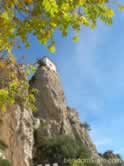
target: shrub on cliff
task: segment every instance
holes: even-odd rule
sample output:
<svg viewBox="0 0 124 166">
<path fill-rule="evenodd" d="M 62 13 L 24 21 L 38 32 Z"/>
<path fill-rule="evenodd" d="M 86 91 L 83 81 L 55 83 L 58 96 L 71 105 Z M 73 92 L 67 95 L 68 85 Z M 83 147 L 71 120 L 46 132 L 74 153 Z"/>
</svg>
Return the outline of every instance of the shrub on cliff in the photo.
<svg viewBox="0 0 124 166">
<path fill-rule="evenodd" d="M 27 108 L 29 108 L 33 110 L 36 110 L 35 103 L 35 99 L 34 95 L 36 92 L 35 88 L 29 91 L 29 86 L 28 79 L 29 73 L 33 72 L 34 68 L 30 66 L 27 67 L 22 65 L 17 64 L 14 57 L 12 56 L 11 56 L 7 58 L 1 58 L 0 61 L 0 111 L 6 111 L 8 105 L 14 104 L 18 104 Z M 23 94 L 22 92 L 23 90 Z"/>
<path fill-rule="evenodd" d="M 91 131 L 91 129 L 90 125 L 86 122 L 80 124 L 82 128 L 83 126 L 86 130 Z"/>
<path fill-rule="evenodd" d="M 1 159 L 0 157 L 0 166 L 11 166 L 9 161 L 5 159 Z"/>
<path fill-rule="evenodd" d="M 42 160 L 43 162 L 54 163 L 56 162 L 61 164 L 64 163 L 64 159 L 71 159 L 86 158 L 90 158 L 90 153 L 85 146 L 81 142 L 74 140 L 71 138 L 67 136 L 59 136 L 55 138 L 51 138 L 46 140 L 42 142 L 40 147 L 39 148 L 39 153 L 38 151 L 39 157 L 39 161 L 41 161 Z M 34 160 L 37 160 L 38 162 L 38 158 Z"/>
<path fill-rule="evenodd" d="M 10 162 L 6 159 L 5 160 L 4 152 L 7 147 L 7 146 L 4 142 L 0 140 L 0 166 L 11 166 Z"/>
</svg>

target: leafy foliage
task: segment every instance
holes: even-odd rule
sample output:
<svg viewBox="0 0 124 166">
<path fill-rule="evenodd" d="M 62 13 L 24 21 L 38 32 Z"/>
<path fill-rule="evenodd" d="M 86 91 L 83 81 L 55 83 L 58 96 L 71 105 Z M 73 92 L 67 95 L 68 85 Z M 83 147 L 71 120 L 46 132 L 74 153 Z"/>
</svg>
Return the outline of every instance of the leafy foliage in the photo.
<svg viewBox="0 0 124 166">
<path fill-rule="evenodd" d="M 0 3 L 0 52 L 4 52 L 6 51 L 11 55 L 12 50 L 15 46 L 20 47 L 21 40 L 25 45 L 26 47 L 30 47 L 30 44 L 28 40 L 29 33 L 34 35 L 38 40 L 42 44 L 47 45 L 48 49 L 53 54 L 56 50 L 54 38 L 54 32 L 58 29 L 63 36 L 67 36 L 69 28 L 72 27 L 75 32 L 73 39 L 74 42 L 77 42 L 79 39 L 79 31 L 82 26 L 88 26 L 92 28 L 96 27 L 97 21 L 99 19 L 108 24 L 111 24 L 114 13 L 113 9 L 109 7 L 110 1 L 108 0 L 1 0 Z M 22 94 L 22 90 L 25 91 L 26 87 L 28 90 L 29 86 L 24 79 L 19 80 L 18 74 L 13 70 L 11 71 L 8 67 L 5 75 L 5 79 L 0 78 L 0 108 L 5 112 L 7 104 L 14 104 L 17 100 L 21 103 L 26 103 L 30 105 L 35 110 L 34 103 L 35 99 L 32 94 L 27 95 L 26 93 Z M 6 65 L 0 60 L 0 73 L 3 69 L 5 72 Z M 32 67 L 30 64 L 26 69 L 26 73 L 30 74 Z M 117 5 L 120 10 L 123 10 L 124 8 L 120 3 L 115 3 L 116 7 Z M 11 64 L 15 64 L 15 59 L 10 56 Z"/>
<path fill-rule="evenodd" d="M 114 13 L 113 9 L 109 7 L 111 3 L 109 0 L 11 0 L 13 1 L 7 0 L 1 0 L 0 3 L 0 51 L 8 50 L 9 52 L 15 44 L 18 48 L 19 46 L 17 39 L 21 39 L 25 44 L 28 48 L 30 45 L 28 41 L 28 32 L 36 36 L 38 40 L 41 44 L 46 44 L 50 43 L 48 46 L 49 51 L 53 53 L 55 50 L 54 32 L 59 29 L 63 36 L 67 36 L 69 27 L 72 27 L 76 33 L 74 36 L 73 40 L 77 42 L 78 38 L 77 35 L 82 25 L 83 26 L 96 27 L 97 19 L 100 19 L 107 24 L 111 24 Z M 120 3 L 115 3 L 121 11 L 124 7 Z M 114 4 L 113 2 L 111 6 Z"/>
<path fill-rule="evenodd" d="M 31 66 L 25 69 L 25 67 L 20 65 L 20 66 L 16 64 L 16 62 L 12 56 L 10 56 L 6 59 L 1 59 L 0 62 L 0 110 L 5 111 L 6 111 L 6 109 L 7 105 L 12 104 L 19 103 L 17 104 L 22 105 L 26 107 L 30 107 L 31 109 L 36 110 L 35 105 L 34 107 L 35 99 L 34 95 L 36 92 L 33 88 L 31 92 L 29 92 L 29 84 L 27 79 L 26 78 L 27 74 L 32 71 L 32 70 Z M 26 70 L 26 74 L 25 72 Z M 34 68 L 33 69 L 34 71 Z"/>
<path fill-rule="evenodd" d="M 37 160 L 41 161 L 51 163 L 57 162 L 61 164 L 64 162 L 64 159 L 73 159 L 84 158 L 88 158 L 90 157 L 90 153 L 82 142 L 74 140 L 71 138 L 67 136 L 59 136 L 55 138 L 50 138 L 44 141 L 42 140 L 40 147 L 38 149 L 38 156 L 36 156 L 37 157 L 41 157 L 34 160 L 39 161 Z"/>
<path fill-rule="evenodd" d="M 4 153 L 4 152 L 7 147 L 7 144 L 6 146 L 4 142 L 0 140 L 0 166 L 11 166 L 10 162 L 6 159 L 5 160 Z"/>
<path fill-rule="evenodd" d="M 79 124 L 87 130 L 90 131 L 91 129 L 90 125 L 86 122 Z"/>
<path fill-rule="evenodd" d="M 11 166 L 9 161 L 5 159 L 1 159 L 0 157 L 0 165 L 3 166 Z"/>
</svg>

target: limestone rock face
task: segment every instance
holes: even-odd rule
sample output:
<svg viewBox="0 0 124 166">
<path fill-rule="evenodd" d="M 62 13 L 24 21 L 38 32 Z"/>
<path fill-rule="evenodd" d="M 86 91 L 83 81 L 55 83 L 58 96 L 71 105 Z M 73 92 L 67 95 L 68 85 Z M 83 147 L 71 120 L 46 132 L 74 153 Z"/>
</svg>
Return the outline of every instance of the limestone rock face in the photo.
<svg viewBox="0 0 124 166">
<path fill-rule="evenodd" d="M 36 73 L 33 77 L 30 83 L 33 88 L 37 88 L 39 91 L 36 99 L 38 111 L 37 110 L 36 116 L 44 117 L 42 118 L 50 120 L 55 120 L 60 123 L 64 117 L 65 112 L 66 110 L 66 106 L 65 102 L 64 93 L 62 87 L 61 87 L 59 78 L 57 74 L 53 71 L 44 66 L 40 67 L 39 67 Z"/>
<path fill-rule="evenodd" d="M 14 105 L 8 105 L 7 110 L 3 113 L 0 109 L 0 141 L 4 142 L 7 146 L 5 153 L 5 155 L 6 159 L 10 161 L 12 166 L 31 166 L 32 155 L 33 141 L 33 120 L 32 111 L 22 104 L 19 103 L 19 101 Z M 0 59 L 1 68 L 0 69 L 0 89 L 8 87 L 12 80 L 12 77 L 10 80 L 9 74 L 13 72 L 15 74 L 17 74 L 17 79 L 22 80 L 26 80 L 24 69 L 24 65 L 20 65 L 13 63 L 9 58 L 7 59 Z M 22 96 L 28 94 L 28 89 L 24 88 L 26 89 L 20 89 Z"/>
<path fill-rule="evenodd" d="M 88 133 L 87 129 L 81 125 L 78 113 L 73 109 L 68 107 L 65 100 L 63 88 L 62 88 L 59 77 L 57 73 L 47 68 L 48 67 L 43 65 L 39 66 L 35 74 L 30 82 L 31 87 L 38 89 L 38 93 L 36 97 L 36 105 L 38 109 L 38 111 L 35 115 L 35 117 L 39 119 L 41 124 L 39 128 L 35 131 L 35 147 L 40 144 L 40 142 L 43 138 L 48 137 L 53 137 L 59 135 L 66 135 L 70 136 L 75 139 L 79 139 L 82 143 L 86 145 L 89 151 L 93 154 L 93 158 L 99 157 L 97 153 L 96 148 L 93 144 Z"/>
<path fill-rule="evenodd" d="M 14 106 L 9 107 L 5 113 L 1 112 L 0 113 L 0 140 L 4 142 L 7 146 L 7 148 L 5 152 L 5 157 L 11 162 L 12 166 L 31 166 L 32 155 L 33 141 L 33 125 L 32 112 L 29 110 L 21 110 L 21 109 L 18 105 L 14 105 Z"/>
<path fill-rule="evenodd" d="M 81 140 L 82 144 L 86 145 L 88 151 L 90 151 L 93 159 L 100 161 L 98 165 L 101 166 L 122 166 L 117 164 L 108 164 L 102 161 L 103 160 L 107 161 L 109 159 L 117 159 L 120 157 L 114 154 L 110 151 L 103 154 L 98 154 L 95 145 L 93 144 L 88 132 L 88 130 L 80 121 L 79 116 L 76 110 L 72 108 L 67 106 L 65 98 L 63 89 L 61 85 L 59 77 L 57 73 L 41 63 L 37 69 L 36 73 L 32 78 L 30 82 L 30 87 L 38 89 L 38 92 L 36 96 L 36 102 L 37 112 L 32 115 L 32 111 L 23 105 L 20 106 L 19 103 L 14 105 L 8 106 L 7 111 L 5 112 L 0 111 L 0 141 L 4 142 L 8 147 L 5 152 L 5 158 L 9 160 L 13 166 L 37 166 L 43 162 L 41 161 L 37 161 L 37 155 L 39 160 L 41 160 L 39 153 L 40 143 L 46 138 L 51 138 L 56 137 L 61 135 L 64 136 L 69 136 L 76 140 Z M 24 74 L 23 65 L 21 71 L 20 68 L 13 66 L 9 66 L 14 70 L 21 73 L 19 74 L 20 78 L 25 78 Z M 0 72 L 0 78 L 4 79 L 5 75 L 4 70 Z M 23 94 L 28 93 L 28 90 L 22 90 Z M 4 88 L 1 82 L 0 83 L 0 88 Z M 34 162 L 33 164 L 32 158 Z"/>
<path fill-rule="evenodd" d="M 82 141 L 82 143 L 86 145 L 89 150 L 93 155 L 93 156 L 96 155 L 97 157 L 96 148 L 94 144 L 93 144 L 90 137 L 88 133 L 88 130 L 81 124 L 78 113 L 73 109 L 69 108 L 68 107 L 67 114 L 68 112 L 67 117 L 67 118 L 71 127 L 71 131 L 73 134 L 75 139 L 80 139 L 78 140 Z"/>
</svg>

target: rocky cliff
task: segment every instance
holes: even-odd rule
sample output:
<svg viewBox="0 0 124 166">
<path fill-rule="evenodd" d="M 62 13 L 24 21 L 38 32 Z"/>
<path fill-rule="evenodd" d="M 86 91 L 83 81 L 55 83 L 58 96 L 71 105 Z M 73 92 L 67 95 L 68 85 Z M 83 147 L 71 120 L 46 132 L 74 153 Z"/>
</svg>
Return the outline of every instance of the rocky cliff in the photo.
<svg viewBox="0 0 124 166">
<path fill-rule="evenodd" d="M 79 140 L 83 146 L 84 144 L 86 148 L 91 154 L 91 158 L 100 161 L 98 165 L 103 166 L 109 164 L 103 164 L 101 160 L 103 159 L 107 160 L 111 158 L 119 159 L 119 156 L 109 152 L 102 154 L 98 154 L 97 150 L 90 137 L 86 125 L 80 122 L 79 116 L 76 110 L 67 105 L 63 90 L 58 73 L 52 70 L 43 63 L 39 63 L 39 65 L 36 72 L 30 81 L 30 89 L 35 88 L 39 90 L 36 96 L 36 103 L 37 111 L 32 116 L 32 111 L 28 107 L 23 106 L 18 103 L 14 105 L 8 105 L 6 112 L 0 112 L 0 141 L 4 142 L 7 146 L 7 150 L 5 152 L 5 157 L 11 162 L 12 166 L 37 166 L 42 163 L 42 159 L 41 152 L 42 150 L 41 145 L 45 139 L 52 138 L 56 138 L 60 136 L 67 136 L 71 137 L 75 141 Z M 1 71 L 0 76 L 5 77 Z M 109 166 L 119 166 L 117 165 L 111 165 Z"/>
<path fill-rule="evenodd" d="M 19 105 L 13 105 L 15 106 L 10 106 L 5 113 L 0 112 L 0 140 L 6 144 L 7 145 L 7 149 L 5 152 L 5 157 L 10 161 L 11 161 L 12 166 L 29 166 L 31 165 L 32 157 L 33 139 L 33 126 L 32 112 L 29 110 L 25 110 L 27 109 L 22 110 Z"/>
<path fill-rule="evenodd" d="M 16 102 L 15 104 L 9 104 L 8 102 L 7 106 L 6 111 L 0 110 L 0 142 L 2 142 L 7 146 L 4 156 L 10 161 L 12 166 L 31 166 L 32 160 L 33 140 L 33 119 L 32 110 L 28 108 L 24 105 L 20 104 L 20 102 Z M 8 86 L 11 80 L 13 80 L 13 76 L 12 78 L 10 77 L 11 71 L 15 76 L 17 73 L 17 79 L 21 80 L 20 81 L 25 79 L 25 75 L 23 71 L 21 66 L 16 64 L 17 63 L 12 63 L 10 59 L 0 59 L 0 89 L 7 89 Z M 28 89 L 25 90 L 21 89 L 21 96 L 26 95 L 24 94 L 28 93 Z M 1 97 L 0 95 L 0 99 L 4 101 L 6 98 L 6 96 Z"/>
<path fill-rule="evenodd" d="M 31 87 L 38 89 L 38 93 L 36 97 L 36 105 L 38 109 L 38 111 L 33 115 L 40 121 L 40 125 L 39 127 L 35 132 L 35 143 L 36 141 L 35 147 L 40 144 L 41 140 L 46 137 L 55 137 L 61 135 L 66 135 L 71 137 L 82 142 L 82 144 L 85 144 L 87 148 L 92 154 L 93 159 L 100 157 L 97 153 L 95 145 L 92 142 L 87 129 L 80 121 L 79 116 L 75 109 L 72 108 L 67 105 L 63 89 L 60 82 L 60 77 L 59 79 L 58 73 L 51 70 L 46 66 L 42 64 L 40 64 L 35 74 L 32 78 L 30 82 Z M 35 155 L 36 157 L 37 155 L 37 151 Z"/>
</svg>

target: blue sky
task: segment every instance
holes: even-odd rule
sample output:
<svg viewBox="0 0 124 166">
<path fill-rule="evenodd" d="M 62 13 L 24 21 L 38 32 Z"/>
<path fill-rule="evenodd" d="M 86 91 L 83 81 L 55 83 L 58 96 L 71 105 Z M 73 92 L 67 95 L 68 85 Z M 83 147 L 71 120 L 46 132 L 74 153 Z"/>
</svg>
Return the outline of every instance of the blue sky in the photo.
<svg viewBox="0 0 124 166">
<path fill-rule="evenodd" d="M 30 36 L 31 48 L 29 49 L 22 48 L 14 51 L 16 55 L 19 62 L 23 61 L 22 60 L 21 56 L 25 55 L 25 62 L 28 63 L 36 61 L 36 59 L 41 57 L 45 55 L 51 57 L 57 65 L 58 72 L 64 89 L 65 95 L 68 105 L 75 108 L 79 112 L 81 121 L 87 121 L 91 126 L 92 130 L 90 133 L 93 140 L 97 147 L 98 151 L 103 152 L 109 149 L 113 149 L 113 151 L 119 153 L 124 157 L 124 131 L 123 133 L 124 127 L 124 65 L 124 13 L 122 12 L 117 14 L 114 18 L 113 22 L 113 26 L 109 26 L 99 23 L 97 29 L 91 30 L 88 28 L 82 28 L 80 35 L 80 41 L 76 44 L 72 42 L 72 30 L 67 38 L 62 38 L 60 33 L 56 31 L 55 37 L 57 44 L 57 50 L 54 55 L 49 53 L 46 47 L 42 46 L 38 43 L 36 39 Z"/>
</svg>

